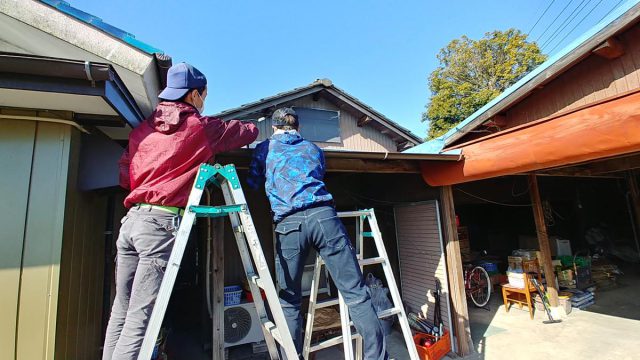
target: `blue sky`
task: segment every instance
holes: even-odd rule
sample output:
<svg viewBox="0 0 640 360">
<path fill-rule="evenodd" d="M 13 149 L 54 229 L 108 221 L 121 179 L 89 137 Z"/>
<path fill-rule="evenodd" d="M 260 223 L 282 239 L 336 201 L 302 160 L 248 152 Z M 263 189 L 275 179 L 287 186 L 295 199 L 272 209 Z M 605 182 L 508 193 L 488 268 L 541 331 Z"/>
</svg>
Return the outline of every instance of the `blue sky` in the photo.
<svg viewBox="0 0 640 360">
<path fill-rule="evenodd" d="M 436 55 L 452 39 L 465 35 L 478 39 L 486 32 L 514 27 L 527 33 L 540 20 L 531 33 L 531 40 L 539 39 L 541 45 L 551 39 L 543 50 L 547 53 L 557 51 L 597 22 L 621 0 L 563 0 L 523 1 L 519 0 L 449 1 L 334 0 L 316 1 L 241 0 L 225 1 L 112 0 L 108 1 L 82 0 L 67 0 L 73 6 L 101 18 L 106 22 L 134 34 L 136 38 L 163 50 L 177 62 L 184 61 L 191 63 L 207 75 L 209 87 L 205 113 L 211 114 L 300 86 L 306 85 L 318 78 L 329 78 L 339 87 L 421 136 L 426 136 L 427 125 L 419 120 L 429 97 L 427 77 L 438 65 Z"/>
</svg>

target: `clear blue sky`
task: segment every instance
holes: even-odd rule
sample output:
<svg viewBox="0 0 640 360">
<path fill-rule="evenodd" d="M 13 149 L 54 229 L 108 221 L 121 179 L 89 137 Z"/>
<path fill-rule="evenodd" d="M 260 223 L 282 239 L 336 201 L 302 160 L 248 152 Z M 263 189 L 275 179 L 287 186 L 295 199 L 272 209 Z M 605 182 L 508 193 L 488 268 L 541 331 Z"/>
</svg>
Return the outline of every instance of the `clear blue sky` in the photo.
<svg viewBox="0 0 640 360">
<path fill-rule="evenodd" d="M 430 73 L 437 65 L 436 53 L 450 41 L 463 35 L 478 39 L 487 31 L 515 27 L 527 33 L 550 4 L 548 10 L 531 33 L 531 40 L 539 39 L 540 46 L 558 29 L 556 36 L 543 50 L 547 53 L 557 51 L 597 22 L 621 1 L 617 0 L 500 0 L 466 1 L 391 0 L 259 1 L 240 0 L 222 1 L 114 0 L 106 1 L 84 0 L 67 0 L 73 6 L 101 18 L 106 22 L 134 34 L 136 38 L 163 50 L 177 62 L 184 61 L 191 63 L 206 74 L 210 84 L 205 113 L 210 114 L 310 83 L 318 78 L 330 78 L 335 84 L 420 136 L 425 136 L 427 125 L 419 120 L 429 97 L 427 80 Z"/>
</svg>

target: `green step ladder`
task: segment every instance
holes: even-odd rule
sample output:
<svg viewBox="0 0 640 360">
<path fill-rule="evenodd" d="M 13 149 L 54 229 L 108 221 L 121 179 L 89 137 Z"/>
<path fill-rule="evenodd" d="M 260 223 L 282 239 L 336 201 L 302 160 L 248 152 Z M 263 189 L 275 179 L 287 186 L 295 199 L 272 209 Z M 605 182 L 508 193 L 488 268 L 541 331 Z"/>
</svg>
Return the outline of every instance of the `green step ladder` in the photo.
<svg viewBox="0 0 640 360">
<path fill-rule="evenodd" d="M 217 165 L 201 164 L 189 197 L 186 209 L 178 230 L 174 245 L 145 335 L 139 355 L 137 360 L 147 360 L 151 358 L 183 256 L 196 217 L 216 217 L 229 216 L 245 272 L 271 359 L 275 360 L 279 359 L 278 344 L 282 353 L 288 359 L 297 359 L 298 355 L 287 325 L 271 275 L 234 165 Z M 203 192 L 209 184 L 214 184 L 222 190 L 226 205 L 222 206 L 200 206 Z M 268 317 L 260 290 L 264 290 L 273 321 Z"/>
</svg>

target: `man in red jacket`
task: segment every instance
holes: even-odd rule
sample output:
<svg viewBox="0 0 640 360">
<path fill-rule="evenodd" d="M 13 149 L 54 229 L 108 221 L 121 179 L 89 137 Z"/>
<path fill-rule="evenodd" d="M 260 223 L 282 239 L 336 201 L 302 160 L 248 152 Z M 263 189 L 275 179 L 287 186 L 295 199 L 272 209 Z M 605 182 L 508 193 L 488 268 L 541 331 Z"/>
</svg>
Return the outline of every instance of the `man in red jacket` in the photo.
<svg viewBox="0 0 640 360">
<path fill-rule="evenodd" d="M 219 119 L 201 115 L 207 93 L 207 81 L 202 73 L 189 64 L 181 63 L 170 68 L 167 77 L 167 86 L 158 97 L 162 100 L 152 114 L 129 135 L 129 144 L 120 161 L 120 185 L 130 191 L 124 202 L 125 207 L 131 208 L 123 219 L 117 243 L 116 294 L 106 334 L 102 360 L 137 359 L 147 326 L 173 245 L 178 226 L 189 196 L 199 164 L 213 160 L 214 155 L 252 143 L 259 136 L 255 125 L 235 120 L 225 122 Z"/>
</svg>

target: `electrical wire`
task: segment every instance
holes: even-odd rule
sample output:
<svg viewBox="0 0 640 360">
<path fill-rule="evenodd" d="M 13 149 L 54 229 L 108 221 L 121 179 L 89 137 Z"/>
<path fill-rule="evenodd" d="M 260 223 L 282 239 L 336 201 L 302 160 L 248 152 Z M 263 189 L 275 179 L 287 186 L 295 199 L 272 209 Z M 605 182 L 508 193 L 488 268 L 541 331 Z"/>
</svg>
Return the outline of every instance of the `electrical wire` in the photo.
<svg viewBox="0 0 640 360">
<path fill-rule="evenodd" d="M 578 5 L 556 29 L 547 39 L 541 46 L 541 49 L 543 49 L 552 43 L 573 20 L 590 4 L 592 0 L 582 0 Z"/>
<path fill-rule="evenodd" d="M 599 20 L 597 21 L 599 22 L 601 21 L 614 11 L 615 9 L 619 7 L 619 5 L 625 1 L 626 0 L 620 0 L 617 4 L 613 6 L 611 10 L 608 12 Z"/>
<path fill-rule="evenodd" d="M 541 35 L 540 34 L 536 40 L 537 43 L 540 40 L 553 25 L 557 20 L 564 12 L 569 6 L 573 1 L 574 0 L 570 0 L 567 4 L 556 17 L 549 25 Z"/>
<path fill-rule="evenodd" d="M 530 189 L 531 183 L 529 182 L 527 182 L 527 187 L 523 192 L 516 194 L 515 191 L 516 180 L 514 179 L 512 186 L 512 190 L 511 192 L 513 197 L 519 197 L 528 193 Z"/>
<path fill-rule="evenodd" d="M 467 195 L 486 202 L 498 205 L 512 207 L 531 207 L 531 204 L 510 204 L 502 203 L 486 199 L 476 195 L 467 192 L 461 189 L 457 188 L 454 189 Z"/>
<path fill-rule="evenodd" d="M 539 17 L 535 23 L 527 33 L 527 37 L 530 34 L 533 29 L 537 26 L 540 21 L 544 16 L 553 4 L 554 4 L 555 0 L 552 0 L 551 2 L 544 11 Z"/>
<path fill-rule="evenodd" d="M 576 28 L 596 9 L 603 1 L 604 0 L 600 0 L 580 21 L 557 43 L 549 52 L 551 52 L 557 48 Z"/>
</svg>

